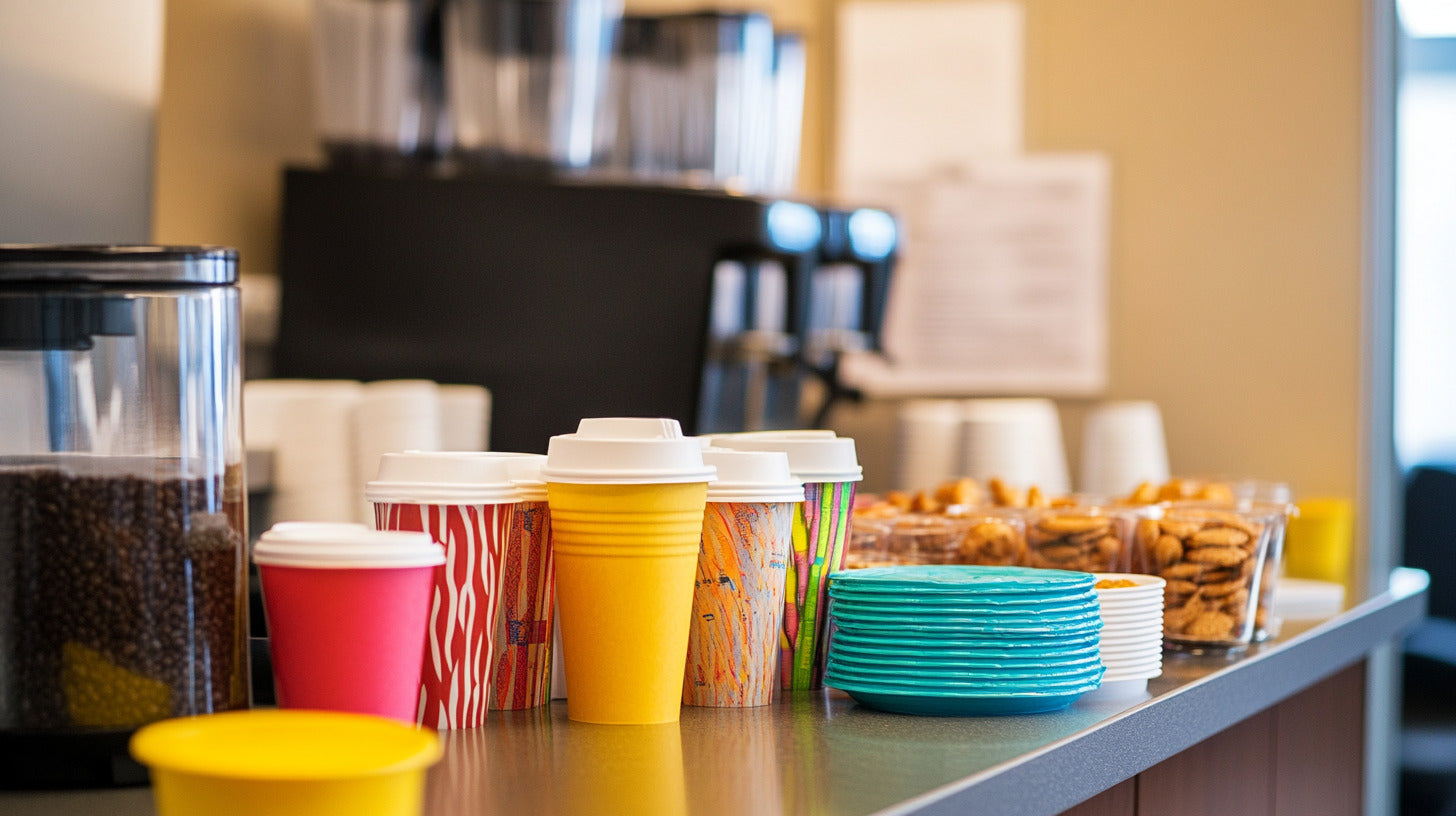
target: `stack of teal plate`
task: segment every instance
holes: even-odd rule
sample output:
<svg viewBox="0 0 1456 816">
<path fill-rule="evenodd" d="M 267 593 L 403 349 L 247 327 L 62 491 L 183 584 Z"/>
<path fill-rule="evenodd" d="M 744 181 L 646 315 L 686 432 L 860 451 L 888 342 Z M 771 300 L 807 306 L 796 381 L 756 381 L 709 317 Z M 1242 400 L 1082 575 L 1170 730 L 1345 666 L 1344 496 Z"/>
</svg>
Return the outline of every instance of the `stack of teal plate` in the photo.
<svg viewBox="0 0 1456 816">
<path fill-rule="evenodd" d="M 829 589 L 832 626 L 825 685 L 844 690 L 863 705 L 899 713 L 937 715 L 1027 714 L 1061 709 L 1098 686 L 1104 670 L 1099 658 L 1099 633 L 1102 627 L 1093 576 L 1087 573 L 1015 567 L 922 565 L 874 568 L 840 572 L 831 577 Z"/>
</svg>

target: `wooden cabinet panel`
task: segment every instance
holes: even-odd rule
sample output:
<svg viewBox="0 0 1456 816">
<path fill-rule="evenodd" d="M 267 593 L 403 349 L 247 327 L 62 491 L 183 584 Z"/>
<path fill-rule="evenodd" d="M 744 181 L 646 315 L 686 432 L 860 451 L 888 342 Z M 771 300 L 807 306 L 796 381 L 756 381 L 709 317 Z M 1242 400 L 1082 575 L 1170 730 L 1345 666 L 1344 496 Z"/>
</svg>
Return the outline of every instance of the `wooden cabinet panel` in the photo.
<svg viewBox="0 0 1456 816">
<path fill-rule="evenodd" d="M 1275 787 L 1274 816 L 1301 816 L 1318 813 L 1324 816 L 1359 816 L 1362 810 L 1365 666 L 1362 660 L 1275 707 L 1276 733 L 1274 767 Z"/>
<path fill-rule="evenodd" d="M 1276 716 L 1273 708 L 1259 713 L 1149 769 L 1137 778 L 1137 816 L 1223 816 L 1233 813 L 1242 816 L 1273 816 L 1274 787 L 1273 780 Z"/>
<path fill-rule="evenodd" d="M 1101 793 L 1062 813 L 1061 816 L 1137 816 L 1137 778 L 1131 778 Z"/>
</svg>

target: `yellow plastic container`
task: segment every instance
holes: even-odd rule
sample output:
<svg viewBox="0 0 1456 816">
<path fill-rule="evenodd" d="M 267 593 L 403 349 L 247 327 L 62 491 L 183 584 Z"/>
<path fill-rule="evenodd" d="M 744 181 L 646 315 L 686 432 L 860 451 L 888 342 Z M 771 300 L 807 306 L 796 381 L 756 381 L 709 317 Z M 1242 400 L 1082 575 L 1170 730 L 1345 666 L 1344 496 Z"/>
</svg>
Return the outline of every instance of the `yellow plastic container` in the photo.
<svg viewBox="0 0 1456 816">
<path fill-rule="evenodd" d="M 582 484 L 547 482 L 554 537 L 557 591 L 568 690 L 568 718 L 578 721 L 607 724 L 653 724 L 678 721 L 695 577 L 707 488 L 706 482 L 667 484 Z"/>
<path fill-rule="evenodd" d="M 140 729 L 130 743 L 131 754 L 151 770 L 157 816 L 257 816 L 418 816 L 422 810 L 425 770 L 442 756 L 438 735 L 385 718 L 348 713 L 295 710 L 255 710 L 160 721 Z"/>
<path fill-rule="evenodd" d="M 1285 538 L 1285 573 L 1292 577 L 1325 581 L 1347 585 L 1350 579 L 1354 532 L 1353 501 L 1343 498 L 1313 498 L 1297 502 L 1298 514 L 1289 520 Z"/>
</svg>

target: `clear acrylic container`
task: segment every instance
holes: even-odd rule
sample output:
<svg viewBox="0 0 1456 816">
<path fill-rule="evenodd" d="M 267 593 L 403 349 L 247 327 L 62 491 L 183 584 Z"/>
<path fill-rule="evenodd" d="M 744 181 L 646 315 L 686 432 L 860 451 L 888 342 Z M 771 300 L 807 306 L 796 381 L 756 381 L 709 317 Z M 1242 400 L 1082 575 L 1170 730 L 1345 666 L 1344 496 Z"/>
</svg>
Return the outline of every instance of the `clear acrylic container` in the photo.
<svg viewBox="0 0 1456 816">
<path fill-rule="evenodd" d="M 0 245 L 0 426 L 0 627 L 0 753 L 17 760 L 0 765 L 0 784 L 85 785 L 130 782 L 124 741 L 134 729 L 153 720 L 246 707 L 248 699 L 243 449 L 241 434 L 236 255 L 231 249 L 196 247 L 59 247 Z"/>
<path fill-rule="evenodd" d="M 561 170 L 583 170 L 603 162 L 616 135 L 615 112 L 606 103 L 613 46 L 622 17 L 622 0 L 458 0 L 445 7 L 444 48 L 456 150 L 477 163 Z"/>
<path fill-rule="evenodd" d="M 1242 650 L 1254 640 L 1256 618 L 1273 531 L 1282 527 L 1283 511 L 1172 503 L 1157 520 L 1158 536 L 1147 545 L 1146 571 L 1165 578 L 1164 635 L 1168 646 L 1188 651 L 1224 652 Z"/>
</svg>

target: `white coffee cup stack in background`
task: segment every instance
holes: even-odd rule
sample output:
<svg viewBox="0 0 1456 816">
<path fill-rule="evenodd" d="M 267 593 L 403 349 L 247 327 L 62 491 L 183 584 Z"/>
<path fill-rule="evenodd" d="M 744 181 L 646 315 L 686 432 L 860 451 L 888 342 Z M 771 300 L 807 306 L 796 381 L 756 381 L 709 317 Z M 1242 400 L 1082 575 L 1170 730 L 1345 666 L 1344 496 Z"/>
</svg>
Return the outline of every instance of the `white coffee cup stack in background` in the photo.
<svg viewBox="0 0 1456 816">
<path fill-rule="evenodd" d="M 1037 398 L 1019 399 L 985 399 L 967 400 L 962 403 L 961 474 L 983 481 L 998 477 L 1013 488 L 1022 489 L 1036 484 L 1046 495 L 1064 494 L 1071 488 L 1058 411 L 1053 400 Z"/>
<path fill-rule="evenodd" d="M 364 384 L 354 417 L 354 438 L 353 442 L 354 472 L 359 485 L 356 515 L 360 523 L 372 523 L 374 516 L 373 504 L 363 498 L 363 483 L 374 476 L 383 454 L 406 451 L 433 452 L 442 450 L 438 385 L 431 380 L 384 380 Z"/>
<path fill-rule="evenodd" d="M 273 451 L 273 486 L 270 505 L 273 517 L 287 520 L 336 522 L 355 521 L 363 485 L 355 479 L 353 455 L 353 418 L 363 390 L 360 383 L 353 381 L 291 380 L 263 380 L 244 383 L 244 439 L 248 449 Z"/>
<path fill-rule="evenodd" d="M 442 384 L 437 387 L 438 415 L 441 451 L 488 451 L 489 445 L 490 392 L 485 388 L 477 385 L 454 384 Z"/>
<path fill-rule="evenodd" d="M 1090 409 L 1084 422 L 1079 488 L 1082 492 L 1100 495 L 1120 495 L 1130 492 L 1143 482 L 1159 484 L 1169 479 L 1169 465 L 1161 413 L 1157 404 L 1150 401 L 1113 401 L 1098 404 Z"/>
<path fill-rule="evenodd" d="M 924 489 L 960 477 L 962 473 L 962 447 L 963 425 L 962 406 L 958 400 L 909 400 L 900 407 L 897 417 L 897 432 L 895 486 L 904 490 Z"/>
</svg>

